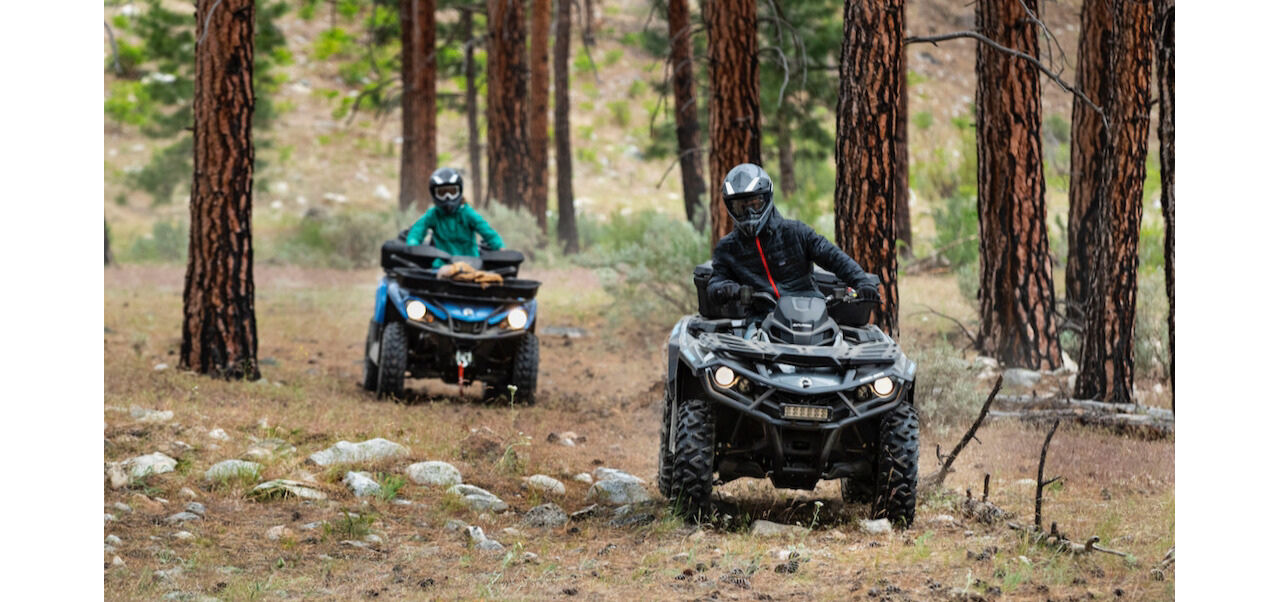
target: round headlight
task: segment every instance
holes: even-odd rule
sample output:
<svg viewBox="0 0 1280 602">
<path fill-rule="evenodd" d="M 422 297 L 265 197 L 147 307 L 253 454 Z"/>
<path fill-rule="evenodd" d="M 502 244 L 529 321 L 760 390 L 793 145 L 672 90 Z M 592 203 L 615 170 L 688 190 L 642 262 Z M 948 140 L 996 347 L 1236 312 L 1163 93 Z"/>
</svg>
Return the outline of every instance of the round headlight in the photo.
<svg viewBox="0 0 1280 602">
<path fill-rule="evenodd" d="M 737 376 L 732 369 L 725 366 L 719 366 L 713 373 L 713 379 L 716 385 L 725 388 L 732 386 L 737 379 Z"/>
<path fill-rule="evenodd" d="M 413 320 L 421 320 L 427 314 L 427 307 L 422 301 L 416 300 L 410 300 L 406 305 L 406 312 L 408 317 Z"/>
<path fill-rule="evenodd" d="M 881 377 L 872 383 L 872 389 L 879 397 L 888 397 L 894 390 L 894 382 L 888 377 Z"/>
<path fill-rule="evenodd" d="M 523 308 L 517 308 L 510 311 L 507 316 L 507 322 L 510 328 L 518 330 L 524 328 L 528 323 L 528 314 Z"/>
</svg>

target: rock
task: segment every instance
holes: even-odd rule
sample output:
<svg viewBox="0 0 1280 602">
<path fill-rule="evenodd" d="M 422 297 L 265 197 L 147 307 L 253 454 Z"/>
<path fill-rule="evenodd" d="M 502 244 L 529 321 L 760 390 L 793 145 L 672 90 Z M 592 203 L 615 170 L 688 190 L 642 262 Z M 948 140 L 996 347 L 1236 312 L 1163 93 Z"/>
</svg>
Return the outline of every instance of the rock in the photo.
<svg viewBox="0 0 1280 602">
<path fill-rule="evenodd" d="M 381 493 L 381 486 L 366 472 L 358 472 L 348 471 L 344 477 L 343 481 L 352 491 L 358 497 L 374 496 Z"/>
<path fill-rule="evenodd" d="M 204 505 L 198 502 L 190 502 L 185 506 L 185 510 L 194 514 L 198 515 L 202 517 L 205 516 L 206 510 Z"/>
<path fill-rule="evenodd" d="M 179 495 L 185 498 L 192 499 L 198 499 L 196 492 L 188 487 L 184 487 L 179 490 Z"/>
<path fill-rule="evenodd" d="M 107 535 L 104 541 L 105 544 L 114 545 L 122 545 L 122 539 L 115 535 Z"/>
<path fill-rule="evenodd" d="M 314 530 L 321 527 L 325 523 L 322 521 L 315 521 L 303 524 L 301 528 L 305 530 Z"/>
<path fill-rule="evenodd" d="M 130 479 L 124 468 L 123 463 L 106 463 L 104 471 L 105 475 L 105 479 L 109 484 L 112 489 L 118 489 L 128 485 Z"/>
<path fill-rule="evenodd" d="M 184 530 L 176 532 L 172 535 L 173 538 L 184 541 L 194 539 L 195 535 L 187 531 Z"/>
<path fill-rule="evenodd" d="M 366 535 L 363 539 L 366 543 L 377 544 L 383 543 L 383 539 L 379 536 L 371 533 Z"/>
<path fill-rule="evenodd" d="M 118 556 L 113 556 L 111 564 L 116 567 L 120 567 L 125 565 L 124 561 Z"/>
<path fill-rule="evenodd" d="M 116 516 L 110 513 L 104 513 L 104 522 L 112 522 L 117 520 Z"/>
<path fill-rule="evenodd" d="M 130 513 L 133 511 L 132 507 L 127 504 L 120 502 L 116 502 L 112 504 L 113 508 L 123 513 Z"/>
<path fill-rule="evenodd" d="M 262 465 L 258 463 L 235 459 L 227 459 L 219 462 L 210 467 L 205 473 L 204 477 L 206 481 L 219 481 L 237 479 L 243 479 L 255 482 L 260 480 Z"/>
<path fill-rule="evenodd" d="M 891 525 L 888 519 L 883 518 L 874 520 L 863 519 L 859 521 L 859 527 L 864 533 L 875 535 L 879 535 L 891 533 L 892 529 Z"/>
<path fill-rule="evenodd" d="M 629 504 L 620 507 L 615 510 L 613 519 L 609 521 L 609 526 L 617 528 L 624 528 L 643 525 L 651 523 L 656 520 L 656 516 L 650 512 L 639 511 Z"/>
<path fill-rule="evenodd" d="M 310 455 L 308 459 L 313 463 L 323 466 L 327 466 L 340 463 L 347 464 L 374 462 L 388 459 L 405 457 L 409 456 L 409 450 L 404 446 L 379 437 L 359 443 L 352 443 L 345 441 L 340 441 L 330 448 Z"/>
<path fill-rule="evenodd" d="M 177 513 L 173 514 L 166 518 L 166 522 L 173 524 L 195 520 L 203 520 L 200 515 L 187 511 Z"/>
<path fill-rule="evenodd" d="M 1038 371 L 1020 368 L 1009 368 L 1004 371 L 1003 376 L 1003 383 L 1005 387 L 1029 389 L 1039 383 L 1042 375 Z"/>
<path fill-rule="evenodd" d="M 487 511 L 502 512 L 509 507 L 504 501 L 486 490 L 475 486 L 464 484 L 458 484 L 448 488 L 447 493 L 461 498 L 466 505 L 474 511 L 481 512 Z"/>
<path fill-rule="evenodd" d="M 983 370 L 999 370 L 999 363 L 997 359 L 986 356 L 978 356 L 973 360 L 972 365 L 975 368 Z"/>
<path fill-rule="evenodd" d="M 177 566 L 170 569 L 164 570 L 158 570 L 154 571 L 154 575 L 158 578 L 166 581 L 171 580 L 179 576 L 183 573 L 183 569 L 181 566 Z"/>
<path fill-rule="evenodd" d="M 540 493 L 561 496 L 565 495 L 566 491 L 564 484 L 548 475 L 536 474 L 524 479 L 525 484 L 531 489 Z"/>
<path fill-rule="evenodd" d="M 290 537 L 294 534 L 286 525 L 277 525 L 268 529 L 265 534 L 267 538 L 272 541 L 277 541 L 285 537 Z"/>
<path fill-rule="evenodd" d="M 124 462 L 124 468 L 130 476 L 136 479 L 145 477 L 149 475 L 160 474 L 171 472 L 176 468 L 177 460 L 159 452 L 132 458 Z"/>
<path fill-rule="evenodd" d="M 140 422 L 157 424 L 166 422 L 172 419 L 175 414 L 171 411 L 162 411 L 150 409 L 146 409 L 136 406 L 131 406 L 130 410 L 130 414 L 132 418 Z"/>
<path fill-rule="evenodd" d="M 259 484 L 249 492 L 249 496 L 260 501 L 274 498 L 294 496 L 305 499 L 322 500 L 328 499 L 325 493 L 309 487 L 299 482 L 283 479 L 276 479 Z"/>
<path fill-rule="evenodd" d="M 569 515 L 572 521 L 578 521 L 597 516 L 603 512 L 598 504 L 592 504 Z"/>
<path fill-rule="evenodd" d="M 167 370 L 170 366 L 166 363 L 158 363 L 154 365 L 153 370 L 156 372 L 161 372 Z"/>
<path fill-rule="evenodd" d="M 219 428 L 214 428 L 208 432 L 207 436 L 212 439 L 219 441 L 229 441 L 230 437 L 223 429 Z"/>
<path fill-rule="evenodd" d="M 671 558 L 672 561 L 679 563 L 687 562 L 691 558 L 690 554 L 686 552 L 682 552 L 674 555 Z"/>
<path fill-rule="evenodd" d="M 539 558 L 538 555 L 532 552 L 526 552 L 522 556 L 522 562 L 527 563 L 537 563 Z"/>
<path fill-rule="evenodd" d="M 631 477 L 636 480 L 610 479 L 597 481 L 587 490 L 586 501 L 618 505 L 644 502 L 651 499 L 648 492 L 637 478 Z"/>
<path fill-rule="evenodd" d="M 451 464 L 441 461 L 426 461 L 413 464 L 406 469 L 406 473 L 414 483 L 422 485 L 450 486 L 462 483 L 462 478 L 458 469 Z"/>
<path fill-rule="evenodd" d="M 520 539 L 524 537 L 524 533 L 515 528 L 507 527 L 502 530 L 503 534 L 513 538 Z"/>
<path fill-rule="evenodd" d="M 503 447 L 500 438 L 490 429 L 486 427 L 472 428 L 470 434 L 460 442 L 460 456 L 464 459 L 475 459 L 496 460 L 503 452 Z"/>
<path fill-rule="evenodd" d="M 573 447 L 586 442 L 586 437 L 577 434 L 571 431 L 567 431 L 562 433 L 557 433 L 553 432 L 548 435 L 547 440 L 550 443 L 554 443 L 569 447 Z"/>
<path fill-rule="evenodd" d="M 589 485 L 593 484 L 593 479 L 590 473 L 579 473 L 574 476 L 573 480 Z"/>
<path fill-rule="evenodd" d="M 787 537 L 800 536 L 807 534 L 809 530 L 803 527 L 795 525 L 786 525 L 758 519 L 752 522 L 750 534 L 756 537 L 774 537 L 785 536 Z"/>
<path fill-rule="evenodd" d="M 466 531 L 470 525 L 469 525 L 463 521 L 456 519 L 449 519 L 446 523 L 444 527 L 446 531 L 453 532 L 462 533 Z"/>
<path fill-rule="evenodd" d="M 566 524 L 569 519 L 563 510 L 557 505 L 553 503 L 548 503 L 532 508 L 526 513 L 521 521 L 521 525 L 528 527 L 543 528 L 557 528 Z"/>
<path fill-rule="evenodd" d="M 599 467 L 593 471 L 594 480 L 598 481 L 611 480 L 618 480 L 629 481 L 639 483 L 644 483 L 644 480 L 623 471 L 611 468 Z"/>
</svg>

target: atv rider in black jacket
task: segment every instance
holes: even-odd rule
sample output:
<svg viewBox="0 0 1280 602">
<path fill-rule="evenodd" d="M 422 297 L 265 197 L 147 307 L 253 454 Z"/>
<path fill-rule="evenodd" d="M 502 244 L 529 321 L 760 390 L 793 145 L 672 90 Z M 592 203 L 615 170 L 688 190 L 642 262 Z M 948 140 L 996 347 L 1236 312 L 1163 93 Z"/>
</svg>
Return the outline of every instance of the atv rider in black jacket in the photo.
<svg viewBox="0 0 1280 602">
<path fill-rule="evenodd" d="M 776 298 L 784 296 L 822 297 L 811 276 L 813 262 L 831 272 L 853 289 L 860 298 L 879 298 L 874 280 L 854 260 L 806 224 L 781 217 L 773 204 L 771 179 L 760 166 L 744 163 L 733 168 L 726 176 L 721 191 L 735 228 L 718 242 L 714 250 L 708 292 L 714 301 L 724 303 L 740 299 L 745 305 L 755 292 L 768 292 Z"/>
</svg>

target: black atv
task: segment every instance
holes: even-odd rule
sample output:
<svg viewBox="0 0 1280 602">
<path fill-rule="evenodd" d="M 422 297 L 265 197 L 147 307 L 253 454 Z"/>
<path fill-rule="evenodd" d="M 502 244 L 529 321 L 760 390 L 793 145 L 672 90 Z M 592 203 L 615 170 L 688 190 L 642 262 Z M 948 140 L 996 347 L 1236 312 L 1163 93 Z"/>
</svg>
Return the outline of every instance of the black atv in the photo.
<svg viewBox="0 0 1280 602">
<path fill-rule="evenodd" d="M 524 255 L 514 250 L 481 250 L 480 257 L 452 256 L 430 245 L 405 245 L 403 232 L 400 239 L 385 242 L 380 255 L 385 274 L 377 288 L 373 318 L 370 322 L 365 347 L 363 388 L 385 396 L 402 397 L 406 375 L 416 378 L 436 378 L 462 386 L 479 380 L 485 383 L 485 399 L 504 399 L 531 404 L 535 399 L 539 361 L 539 342 L 536 333 L 538 281 L 516 278 Z M 504 277 L 502 284 L 481 284 L 438 278 L 434 265 L 439 259 L 446 263 L 465 262 L 475 268 L 496 273 Z"/>
<path fill-rule="evenodd" d="M 875 301 L 859 298 L 832 274 L 817 268 L 812 276 L 826 298 L 785 296 L 778 300 L 766 292 L 724 304 L 713 304 L 705 291 L 712 272 L 709 261 L 694 269 L 700 314 L 682 317 L 670 335 L 659 461 L 659 490 L 692 519 L 710 516 L 713 486 L 742 477 L 769 478 L 775 487 L 813 490 L 820 479 L 840 479 L 845 502 L 871 502 L 873 518 L 885 518 L 908 527 L 914 520 L 918 454 L 918 421 L 913 399 L 916 364 L 905 357 L 898 345 L 876 326 L 867 323 Z"/>
</svg>

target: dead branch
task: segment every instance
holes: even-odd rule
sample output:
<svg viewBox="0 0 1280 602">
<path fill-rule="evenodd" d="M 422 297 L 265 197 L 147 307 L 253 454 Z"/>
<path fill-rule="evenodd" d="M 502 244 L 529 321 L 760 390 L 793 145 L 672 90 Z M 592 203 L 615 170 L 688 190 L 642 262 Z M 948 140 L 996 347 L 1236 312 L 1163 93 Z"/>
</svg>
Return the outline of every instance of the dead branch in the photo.
<svg viewBox="0 0 1280 602">
<path fill-rule="evenodd" d="M 930 266 L 939 265 L 943 253 L 963 244 L 977 240 L 977 235 L 956 239 L 941 247 L 928 256 L 922 257 L 913 261 L 900 269 L 910 274 L 916 269 L 923 270 Z"/>
<path fill-rule="evenodd" d="M 703 150 L 702 146 L 686 149 L 679 154 L 672 162 L 664 172 L 658 183 L 655 186 L 655 188 L 660 188 L 663 182 L 672 170 L 686 155 Z"/>
<path fill-rule="evenodd" d="M 1021 58 L 1029 62 L 1053 81 L 1063 90 L 1072 94 L 1083 101 L 1100 116 L 1105 130 L 1110 132 L 1109 121 L 1104 111 L 1086 95 L 1076 87 L 1069 84 L 1035 57 L 1022 51 L 1001 45 L 983 34 L 973 31 L 967 30 L 932 36 L 914 36 L 906 38 L 903 42 L 904 46 L 915 43 L 931 43 L 935 45 L 942 41 L 964 38 L 974 39 L 1004 53 Z"/>
<path fill-rule="evenodd" d="M 1168 438 L 1174 434 L 1174 421 L 1154 414 L 1112 413 L 1100 411 L 1089 411 L 1071 407 L 1056 409 L 1044 409 L 1013 411 L 1003 411 L 993 410 L 989 414 L 992 419 L 1015 419 L 1032 424 L 1041 425 L 1064 420 L 1081 425 L 1102 428 L 1116 433 L 1135 436 L 1145 439 L 1157 439 Z"/>
<path fill-rule="evenodd" d="M 1128 553 L 1099 546 L 1100 537 L 1093 535 L 1083 544 L 1073 542 L 1063 534 L 1058 532 L 1055 523 L 1048 533 L 1029 526 L 1025 526 L 1009 520 L 1006 525 L 1011 529 L 1027 536 L 1031 543 L 1043 546 L 1053 551 L 1078 555 L 1083 555 L 1098 552 L 1114 555 L 1124 558 L 1131 557 Z"/>
<path fill-rule="evenodd" d="M 937 472 L 928 476 L 923 480 L 925 488 L 933 488 L 940 487 L 951 470 L 951 466 L 970 440 L 975 438 L 976 432 L 981 425 L 987 414 L 991 405 L 1002 386 L 1003 376 L 1001 375 L 996 381 L 993 389 L 978 413 L 977 417 L 969 429 L 962 437 L 952 452 L 945 457 L 941 469 Z M 984 484 L 983 503 L 987 500 L 989 481 L 988 474 Z"/>
<path fill-rule="evenodd" d="M 110 45 L 112 51 L 113 69 L 117 75 L 122 75 L 122 70 L 119 59 L 119 55 L 117 43 L 113 31 L 107 22 L 104 19 L 104 27 L 108 36 Z"/>
<path fill-rule="evenodd" d="M 929 306 L 925 305 L 925 307 L 928 312 L 948 320 L 957 325 L 968 340 L 973 348 L 978 348 L 978 342 L 977 337 L 970 332 L 958 319 L 942 313 L 934 309 Z"/>
<path fill-rule="evenodd" d="M 988 493 L 986 484 L 989 480 L 989 474 L 984 481 L 984 494 L 982 500 L 975 500 L 970 491 L 966 489 L 966 498 L 961 504 L 961 511 L 966 518 L 988 525 L 993 525 L 999 520 L 1011 517 L 1010 513 L 1000 508 L 986 499 Z"/>
<path fill-rule="evenodd" d="M 1042 510 L 1043 488 L 1047 485 L 1058 480 L 1061 477 L 1055 477 L 1046 482 L 1044 479 L 1044 466 L 1047 454 L 1047 450 L 1053 436 L 1058 428 L 1059 422 L 1055 421 L 1047 434 L 1041 451 L 1037 476 L 1037 484 L 1035 502 L 1035 528 L 1040 531 L 1042 523 Z"/>
</svg>

